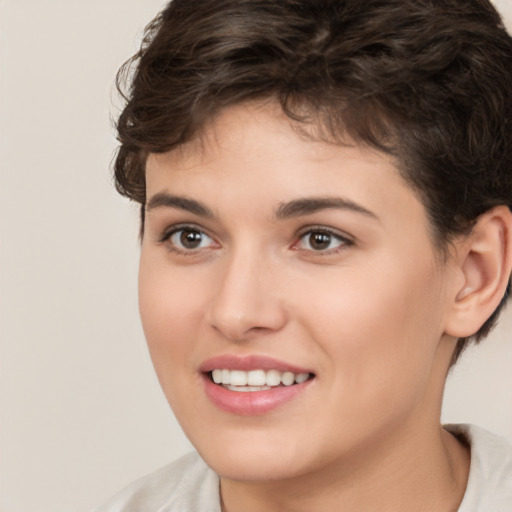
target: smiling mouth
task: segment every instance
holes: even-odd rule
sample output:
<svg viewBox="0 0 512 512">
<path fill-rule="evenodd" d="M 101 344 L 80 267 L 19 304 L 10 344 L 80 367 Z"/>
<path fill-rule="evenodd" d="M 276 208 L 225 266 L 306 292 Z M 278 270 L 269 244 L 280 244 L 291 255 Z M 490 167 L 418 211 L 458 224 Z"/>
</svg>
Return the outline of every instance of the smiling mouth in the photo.
<svg viewBox="0 0 512 512">
<path fill-rule="evenodd" d="M 258 369 L 248 371 L 223 369 L 215 369 L 207 373 L 210 380 L 216 384 L 231 391 L 244 392 L 251 392 L 268 390 L 273 388 L 282 387 L 287 387 L 302 383 L 314 377 L 312 373 L 295 373 L 288 371 L 283 372 L 275 369 L 266 370 Z"/>
</svg>

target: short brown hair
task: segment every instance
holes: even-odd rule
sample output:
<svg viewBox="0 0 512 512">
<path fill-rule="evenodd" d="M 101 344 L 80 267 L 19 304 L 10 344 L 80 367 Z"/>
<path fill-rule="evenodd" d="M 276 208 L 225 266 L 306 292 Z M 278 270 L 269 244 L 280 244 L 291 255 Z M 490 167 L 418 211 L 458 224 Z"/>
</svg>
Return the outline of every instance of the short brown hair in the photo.
<svg viewBox="0 0 512 512">
<path fill-rule="evenodd" d="M 479 215 L 497 205 L 512 206 L 512 41 L 494 7 L 486 0 L 174 0 L 148 25 L 141 48 L 118 73 L 118 86 L 127 101 L 117 125 L 120 146 L 115 161 L 115 176 L 118 192 L 142 204 L 142 226 L 144 221 L 146 159 L 149 154 L 169 151 L 193 138 L 205 123 L 225 107 L 247 101 L 274 98 L 293 122 L 321 125 L 326 136 L 341 142 L 344 136 L 396 156 L 401 174 L 424 202 L 437 246 L 444 247 L 454 235 L 467 233 Z M 472 338 L 478 341 L 490 331 L 510 292 L 510 283 L 499 307 Z M 460 339 L 454 357 L 455 361 L 469 339 Z"/>
</svg>

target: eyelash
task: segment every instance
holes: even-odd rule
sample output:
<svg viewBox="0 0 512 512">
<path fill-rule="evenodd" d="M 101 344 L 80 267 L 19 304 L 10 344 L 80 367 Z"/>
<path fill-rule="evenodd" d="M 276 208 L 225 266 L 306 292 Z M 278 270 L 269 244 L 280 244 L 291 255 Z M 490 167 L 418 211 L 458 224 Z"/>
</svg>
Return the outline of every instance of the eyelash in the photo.
<svg viewBox="0 0 512 512">
<path fill-rule="evenodd" d="M 305 251 L 317 255 L 331 255 L 337 253 L 344 248 L 349 247 L 354 245 L 354 241 L 345 235 L 343 235 L 338 232 L 323 226 L 310 226 L 299 232 L 297 241 L 292 244 L 291 249 L 299 251 Z M 164 232 L 158 241 L 163 244 L 167 243 L 169 250 L 180 255 L 191 256 L 196 255 L 199 251 L 206 247 L 188 248 L 181 248 L 171 239 L 180 232 L 195 233 L 208 238 L 215 244 L 218 243 L 201 228 L 197 226 L 188 224 L 182 224 L 173 226 Z M 306 248 L 300 247 L 301 243 L 307 237 L 315 234 L 319 234 L 329 237 L 329 245 L 334 240 L 341 242 L 335 248 L 315 250 L 311 248 Z M 208 244 L 206 248 L 212 245 Z"/>
<path fill-rule="evenodd" d="M 324 256 L 335 254 L 347 247 L 353 246 L 354 242 L 351 238 L 336 231 L 322 226 L 311 226 L 301 231 L 298 235 L 298 241 L 293 244 L 292 248 L 296 250 L 303 250 L 319 255 Z M 330 243 L 334 240 L 341 242 L 335 248 L 323 250 L 316 250 L 309 248 L 302 248 L 299 246 L 302 241 L 314 234 L 319 234 L 328 236 L 330 238 L 329 243 Z"/>
<path fill-rule="evenodd" d="M 196 255 L 203 247 L 185 249 L 187 248 L 181 248 L 172 241 L 173 236 L 181 232 L 186 232 L 199 234 L 203 237 L 207 237 L 210 239 L 216 244 L 215 240 L 207 234 L 204 230 L 197 226 L 188 224 L 184 224 L 180 225 L 175 225 L 165 231 L 158 241 L 162 244 L 167 244 L 169 250 L 179 255 L 190 256 Z"/>
</svg>

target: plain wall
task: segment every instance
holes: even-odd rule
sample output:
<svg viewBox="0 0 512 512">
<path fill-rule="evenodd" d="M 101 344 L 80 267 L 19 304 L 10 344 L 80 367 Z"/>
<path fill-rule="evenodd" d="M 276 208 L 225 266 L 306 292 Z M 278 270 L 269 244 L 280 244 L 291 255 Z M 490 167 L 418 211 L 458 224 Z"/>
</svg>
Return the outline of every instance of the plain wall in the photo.
<svg viewBox="0 0 512 512">
<path fill-rule="evenodd" d="M 0 512 L 85 512 L 131 481 L 191 449 L 163 398 L 152 369 L 138 318 L 136 287 L 138 251 L 136 209 L 112 190 L 109 168 L 116 142 L 109 118 L 117 113 L 111 105 L 112 85 L 117 67 L 135 51 L 143 28 L 164 3 L 159 0 L 0 0 L 0 495 Z M 467 353 L 449 380 L 444 413 L 446 422 L 474 422 L 512 439 L 512 315 L 509 311 L 494 334 L 482 346 Z M 512 0 L 495 2 L 512 21 Z"/>
</svg>

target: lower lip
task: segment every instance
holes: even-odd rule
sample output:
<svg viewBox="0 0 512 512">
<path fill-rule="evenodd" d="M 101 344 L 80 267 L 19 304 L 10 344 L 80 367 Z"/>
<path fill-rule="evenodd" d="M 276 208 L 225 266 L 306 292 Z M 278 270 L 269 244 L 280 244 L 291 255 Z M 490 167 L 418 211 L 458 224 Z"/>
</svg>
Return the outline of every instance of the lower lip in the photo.
<svg viewBox="0 0 512 512">
<path fill-rule="evenodd" d="M 206 394 L 211 401 L 219 408 L 230 413 L 247 416 L 266 414 L 295 399 L 305 391 L 313 379 L 310 379 L 302 383 L 289 386 L 277 386 L 266 390 L 249 392 L 244 392 L 232 391 L 214 383 L 210 379 L 206 374 L 203 374 L 203 380 Z"/>
</svg>

